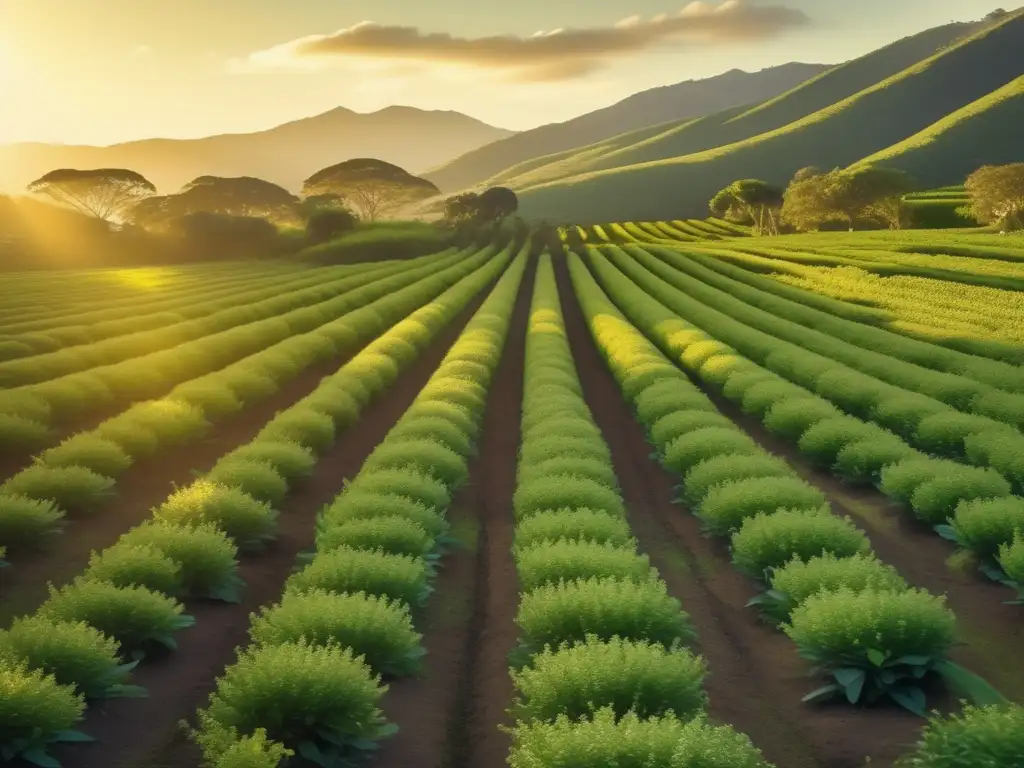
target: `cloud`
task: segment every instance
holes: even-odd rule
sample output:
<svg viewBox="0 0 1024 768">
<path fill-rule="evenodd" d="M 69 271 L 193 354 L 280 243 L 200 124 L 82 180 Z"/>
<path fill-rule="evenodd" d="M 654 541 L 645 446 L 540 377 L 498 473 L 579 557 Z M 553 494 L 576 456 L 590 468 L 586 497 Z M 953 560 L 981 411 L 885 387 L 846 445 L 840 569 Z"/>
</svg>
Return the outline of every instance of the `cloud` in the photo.
<svg viewBox="0 0 1024 768">
<path fill-rule="evenodd" d="M 341 59 L 385 59 L 506 71 L 517 79 L 530 82 L 568 80 L 586 75 L 606 65 L 609 60 L 662 45 L 684 43 L 709 44 L 767 39 L 810 21 L 802 11 L 782 6 L 758 6 L 735 0 L 714 4 L 702 1 L 692 2 L 676 14 L 661 14 L 647 21 L 635 15 L 608 27 L 555 29 L 525 37 L 508 35 L 473 38 L 457 37 L 447 33 L 430 33 L 411 26 L 388 26 L 366 21 L 327 35 L 312 35 L 260 51 L 230 65 L 234 71 L 277 69 L 320 70 Z"/>
</svg>

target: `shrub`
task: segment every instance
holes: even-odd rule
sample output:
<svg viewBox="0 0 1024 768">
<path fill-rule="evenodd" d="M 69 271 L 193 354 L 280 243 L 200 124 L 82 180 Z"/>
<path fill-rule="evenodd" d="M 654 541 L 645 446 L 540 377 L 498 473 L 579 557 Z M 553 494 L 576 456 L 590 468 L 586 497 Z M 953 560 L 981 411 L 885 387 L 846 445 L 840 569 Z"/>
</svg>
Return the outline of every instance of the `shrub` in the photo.
<svg viewBox="0 0 1024 768">
<path fill-rule="evenodd" d="M 798 450 L 820 466 L 830 467 L 835 464 L 838 456 L 845 446 L 859 442 L 884 439 L 890 434 L 876 426 L 848 416 L 820 420 L 804 432 L 798 443 Z"/>
<path fill-rule="evenodd" d="M 910 499 L 912 509 L 917 517 L 923 521 L 935 525 L 943 523 L 954 514 L 959 503 L 976 499 L 986 499 L 1007 496 L 1011 494 L 1011 485 L 995 470 L 960 465 L 955 471 L 926 481 L 917 487 Z"/>
<path fill-rule="evenodd" d="M 51 744 L 62 741 L 75 742 L 92 740 L 88 737 L 72 729 L 81 720 L 85 709 L 84 699 L 69 686 L 59 685 L 52 676 L 38 669 L 29 669 L 24 664 L 0 660 L 0 689 L 4 694 L 0 699 L 0 723 L 5 724 L 0 733 L 0 745 L 5 761 L 21 757 L 30 762 L 34 759 L 37 765 L 43 760 L 53 761 L 46 751 Z"/>
<path fill-rule="evenodd" d="M 317 589 L 338 593 L 352 593 L 363 592 L 405 602 L 411 606 L 422 605 L 428 595 L 428 570 L 425 561 L 419 558 L 346 548 L 340 548 L 317 554 L 310 564 L 290 577 L 287 586 L 289 591 L 301 592 Z"/>
<path fill-rule="evenodd" d="M 218 485 L 203 479 L 173 493 L 153 514 L 156 520 L 184 526 L 195 526 L 204 523 L 212 523 L 222 530 L 243 550 L 259 550 L 276 535 L 276 513 L 269 505 L 259 502 L 240 490 Z"/>
<path fill-rule="evenodd" d="M 604 642 L 591 636 L 582 643 L 557 649 L 546 649 L 534 657 L 530 666 L 512 674 L 517 697 L 511 710 L 521 724 L 539 721 L 554 722 L 560 714 L 576 721 L 591 717 L 600 709 L 610 708 L 619 719 L 631 711 L 643 718 L 657 717 L 671 713 L 683 720 L 688 720 L 702 712 L 708 703 L 702 684 L 707 671 L 704 659 L 688 650 L 639 641 L 629 642 L 616 637 Z"/>
<path fill-rule="evenodd" d="M 915 436 L 916 444 L 930 453 L 953 458 L 963 457 L 965 453 L 965 439 L 971 435 L 991 430 L 995 424 L 992 420 L 985 417 L 952 411 L 948 411 L 926 417 L 918 424 Z"/>
<path fill-rule="evenodd" d="M 420 525 L 401 516 L 374 517 L 327 524 L 321 526 L 317 533 L 316 544 L 318 550 L 327 551 L 343 547 L 362 550 L 382 551 L 389 554 L 425 557 L 434 546 L 434 540 Z"/>
<path fill-rule="evenodd" d="M 438 417 L 414 418 L 404 422 L 399 422 L 388 435 L 390 439 L 401 440 L 427 439 L 435 441 L 461 456 L 468 456 L 473 455 L 475 451 L 472 439 L 456 425 L 445 419 Z"/>
<path fill-rule="evenodd" d="M 741 402 L 748 390 L 765 383 L 777 383 L 779 379 L 776 375 L 764 369 L 754 366 L 745 367 L 732 372 L 722 384 L 722 393 L 725 398 L 734 402 Z"/>
<path fill-rule="evenodd" d="M 1004 429 L 995 429 L 984 432 L 970 435 L 965 440 L 967 458 L 973 464 L 992 467 L 1013 482 L 1019 490 L 1024 491 L 1024 435 L 1016 434 Z"/>
<path fill-rule="evenodd" d="M 60 508 L 69 512 L 87 513 L 95 510 L 113 495 L 114 480 L 82 467 L 50 467 L 38 464 L 28 468 L 9 479 L 0 488 L 0 493 L 53 502 Z"/>
<path fill-rule="evenodd" d="M 571 457 L 582 458 L 589 458 L 610 463 L 610 454 L 606 445 L 603 441 L 575 438 L 563 438 L 556 434 L 531 440 L 529 443 L 523 445 L 520 451 L 520 466 L 531 466 L 553 458 Z"/>
<path fill-rule="evenodd" d="M 461 431 L 475 439 L 479 433 L 479 426 L 471 413 L 466 409 L 452 403 L 438 400 L 430 401 L 416 401 L 406 412 L 406 418 L 433 417 L 443 418 L 459 427 Z"/>
<path fill-rule="evenodd" d="M 415 675 L 422 667 L 423 650 L 420 645 L 421 636 L 414 629 L 408 606 L 404 603 L 362 593 L 338 594 L 318 589 L 304 593 L 287 593 L 278 605 L 264 608 L 260 615 L 252 617 L 250 635 L 254 644 L 261 646 L 295 643 L 303 639 L 314 645 L 337 644 L 351 649 L 366 662 L 375 673 L 392 676 Z"/>
<path fill-rule="evenodd" d="M 263 372 L 236 364 L 217 373 L 223 382 L 243 404 L 249 404 L 269 397 L 277 392 L 279 387 L 276 381 Z"/>
<path fill-rule="evenodd" d="M 154 431 L 133 423 L 130 417 L 130 409 L 122 415 L 102 423 L 92 432 L 98 437 L 112 442 L 118 445 L 128 454 L 134 458 L 149 456 L 155 453 L 160 446 L 160 439 Z"/>
<path fill-rule="evenodd" d="M 851 555 L 838 556 L 830 551 L 810 558 L 802 559 L 797 556 L 780 566 L 774 568 L 770 578 L 771 590 L 784 598 L 780 601 L 784 610 L 775 617 L 780 620 L 787 618 L 792 608 L 803 603 L 808 597 L 822 591 L 835 591 L 843 588 L 856 592 L 872 589 L 879 591 L 904 591 L 909 587 L 895 568 L 879 561 L 873 553 L 861 552 Z"/>
<path fill-rule="evenodd" d="M 289 750 L 282 745 L 267 739 L 265 729 L 257 728 L 251 735 L 240 736 L 235 729 L 216 727 L 209 731 L 192 734 L 205 758 L 218 768 L 279 768 L 282 762 L 295 754 L 293 750 Z"/>
<path fill-rule="evenodd" d="M 116 443 L 87 433 L 83 433 L 70 438 L 55 447 L 43 452 L 37 459 L 39 463 L 52 467 L 83 467 L 101 475 L 114 478 L 129 468 L 134 460 Z"/>
<path fill-rule="evenodd" d="M 371 454 L 364 464 L 362 472 L 372 472 L 378 469 L 413 468 L 441 481 L 450 489 L 456 488 L 462 485 L 468 477 L 468 468 L 465 458 L 436 441 L 422 439 L 418 440 L 396 441 L 387 440 L 379 445 Z"/>
<path fill-rule="evenodd" d="M 259 462 L 268 465 L 287 482 L 291 483 L 303 477 L 311 475 L 318 459 L 313 452 L 295 442 L 284 441 L 256 440 L 229 453 L 225 458 Z"/>
<path fill-rule="evenodd" d="M 744 521 L 761 513 L 771 514 L 781 509 L 817 509 L 827 505 L 827 499 L 821 491 L 798 477 L 782 477 L 752 478 L 724 484 L 713 488 L 707 495 L 696 513 L 709 533 L 719 536 L 730 535 L 741 527 Z"/>
<path fill-rule="evenodd" d="M 644 640 L 670 647 L 675 643 L 691 641 L 695 636 L 687 614 L 682 611 L 679 602 L 667 594 L 665 584 L 658 579 L 641 582 L 611 578 L 599 579 L 595 578 L 540 587 L 522 597 L 516 621 L 522 633 L 521 651 L 536 652 L 548 645 L 556 647 L 564 643 L 582 642 L 589 634 L 607 640 L 615 636 L 629 640 Z"/>
<path fill-rule="evenodd" d="M 836 683 L 818 690 L 810 698 L 825 698 L 842 693 L 853 703 L 864 700 L 870 703 L 889 695 L 901 705 L 923 716 L 925 701 L 918 682 L 944 658 L 955 641 L 955 618 L 943 599 L 918 590 L 897 592 L 868 590 L 856 592 L 846 588 L 812 595 L 792 611 L 790 624 L 782 628 L 798 646 L 801 654 L 832 675 Z"/>
<path fill-rule="evenodd" d="M 994 558 L 1002 545 L 1013 540 L 1015 533 L 1024 532 L 1024 498 L 1007 496 L 1001 498 L 968 500 L 957 504 L 954 516 L 950 522 L 952 532 L 957 543 L 984 559 Z"/>
<path fill-rule="evenodd" d="M 365 742 L 374 743 L 388 733 L 383 716 L 378 706 L 385 689 L 352 650 L 333 646 L 311 646 L 301 642 L 246 649 L 219 679 L 207 709 L 199 711 L 200 733 L 226 727 L 247 735 L 263 727 L 268 738 L 297 751 L 311 741 L 323 759 L 333 759 L 335 765 L 342 759 L 355 757 L 367 748 Z"/>
<path fill-rule="evenodd" d="M 874 482 L 878 480 L 884 468 L 904 460 L 924 457 L 921 453 L 912 448 L 896 435 L 887 434 L 879 437 L 847 443 L 839 452 L 833 468 L 835 472 L 850 480 L 862 482 Z"/>
<path fill-rule="evenodd" d="M 53 675 L 59 685 L 69 686 L 89 700 L 117 697 L 146 695 L 144 689 L 124 684 L 136 663 L 124 664 L 120 661 L 118 643 L 84 622 L 55 622 L 43 617 L 26 617 L 14 620 L 9 629 L 0 633 L 0 658 L 27 664 L 29 668 L 42 670 L 46 675 Z"/>
<path fill-rule="evenodd" d="M 808 398 L 808 391 L 799 386 L 774 376 L 769 379 L 761 381 L 750 387 L 743 393 L 741 405 L 743 412 L 763 419 L 769 411 L 773 409 L 775 405 L 798 398 Z"/>
<path fill-rule="evenodd" d="M 212 375 L 192 380 L 176 387 L 171 391 L 171 396 L 198 409 L 206 416 L 213 419 L 221 419 L 242 410 L 242 402 L 235 393 L 221 380 Z"/>
<path fill-rule="evenodd" d="M 921 422 L 928 417 L 950 413 L 950 407 L 924 395 L 909 393 L 887 396 L 877 403 L 870 416 L 873 421 L 907 438 L 913 438 Z"/>
<path fill-rule="evenodd" d="M 1024 707 L 1014 704 L 1002 706 L 977 707 L 967 704 L 962 712 L 950 714 L 944 718 L 937 715 L 931 718 L 924 729 L 915 751 L 897 764 L 902 768 L 1002 768 L 1014 765 L 1024 753 Z"/>
<path fill-rule="evenodd" d="M 445 518 L 432 508 L 405 496 L 362 491 L 360 487 L 354 486 L 339 497 L 324 513 L 318 525 L 317 542 L 323 534 L 327 540 L 334 540 L 332 529 L 349 523 L 383 519 L 403 520 L 425 532 L 427 540 L 431 543 L 445 533 L 447 526 Z M 417 533 L 417 539 L 422 537 Z"/>
<path fill-rule="evenodd" d="M 635 550 L 604 544 L 564 540 L 559 542 L 543 543 L 517 551 L 517 567 L 521 591 L 525 593 L 549 584 L 580 579 L 601 578 L 611 577 L 641 581 L 657 577 L 657 572 L 652 569 L 647 555 L 637 554 Z"/>
<path fill-rule="evenodd" d="M 346 498 L 348 493 L 375 494 L 402 496 L 423 504 L 440 513 L 447 509 L 452 501 L 447 487 L 442 482 L 413 468 L 400 468 L 374 471 L 362 474 L 359 478 L 358 489 L 352 486 L 334 505 L 339 506 L 342 499 Z"/>
<path fill-rule="evenodd" d="M 691 505 L 698 505 L 713 488 L 727 483 L 754 478 L 787 477 L 792 475 L 792 470 L 783 459 L 768 454 L 754 455 L 731 455 L 727 454 L 703 461 L 694 467 L 686 474 L 683 484 L 683 499 Z"/>
<path fill-rule="evenodd" d="M 771 768 L 747 736 L 728 727 L 711 725 L 702 716 L 686 722 L 673 717 L 641 719 L 632 713 L 618 719 L 610 708 L 596 712 L 592 719 L 576 722 L 563 715 L 553 723 L 537 722 L 511 729 L 513 744 L 508 760 L 510 768 L 588 768 L 613 765 L 619 768 Z"/>
<path fill-rule="evenodd" d="M 592 481 L 608 488 L 618 488 L 618 482 L 613 467 L 606 461 L 594 458 L 569 456 L 548 459 L 538 463 L 519 467 L 518 480 L 519 484 L 528 484 L 549 475 L 572 476 Z"/>
<path fill-rule="evenodd" d="M 169 398 L 135 404 L 121 416 L 102 425 L 100 431 L 114 429 L 114 424 L 122 423 L 133 428 L 139 428 L 156 436 L 159 445 L 175 445 L 190 442 L 206 432 L 210 426 L 203 413 L 199 408 L 183 401 Z M 117 438 L 108 432 L 104 437 L 118 442 Z M 120 443 L 129 453 L 133 453 L 126 444 Z"/>
<path fill-rule="evenodd" d="M 692 411 L 696 410 L 713 411 L 715 407 L 704 394 L 692 388 L 688 382 L 666 382 L 647 388 L 638 395 L 634 401 L 638 419 L 646 426 L 650 427 L 665 416 L 678 411 Z"/>
<path fill-rule="evenodd" d="M 232 456 L 230 455 L 217 462 L 204 479 L 210 483 L 239 490 L 258 501 L 273 505 L 279 504 L 288 494 L 287 481 L 266 463 Z"/>
<path fill-rule="evenodd" d="M 107 582 L 120 587 L 142 586 L 150 590 L 170 596 L 180 596 L 183 590 L 180 565 L 155 547 L 147 546 L 115 545 L 100 553 L 92 552 L 84 578 L 90 580 Z"/>
<path fill-rule="evenodd" d="M 222 530 L 209 523 L 185 527 L 154 520 L 146 522 L 122 535 L 114 547 L 136 547 L 156 549 L 178 565 L 181 582 L 186 594 L 229 602 L 239 602 L 239 588 L 243 585 L 238 575 L 237 547 Z"/>
<path fill-rule="evenodd" d="M 869 415 L 875 404 L 891 393 L 892 387 L 871 376 L 846 367 L 837 367 L 826 371 L 819 376 L 814 385 L 814 392 L 836 404 L 845 411 L 865 417 Z"/>
<path fill-rule="evenodd" d="M 51 586 L 49 599 L 40 607 L 37 615 L 56 621 L 73 622 L 85 622 L 119 643 L 123 654 L 142 652 L 154 645 L 175 649 L 174 633 L 193 624 L 194 618 L 183 614 L 183 606 L 173 598 L 141 587 L 119 587 L 110 583 L 80 579 L 58 590 Z"/>
<path fill-rule="evenodd" d="M 663 462 L 667 468 L 682 476 L 702 461 L 722 455 L 756 455 L 762 452 L 752 438 L 735 428 L 708 427 L 694 431 L 671 442 L 663 450 Z"/>
<path fill-rule="evenodd" d="M 0 413 L 16 415 L 44 424 L 49 423 L 51 416 L 51 408 L 46 399 L 39 395 L 24 391 L 16 391 L 8 389 L 0 403 Z"/>
<path fill-rule="evenodd" d="M 311 244 L 325 243 L 344 233 L 354 230 L 358 224 L 358 220 L 352 212 L 345 209 L 324 209 L 313 212 L 306 223 L 306 235 Z"/>
<path fill-rule="evenodd" d="M 593 480 L 580 477 L 552 475 L 537 476 L 529 482 L 521 482 L 516 489 L 513 498 L 513 508 L 517 519 L 524 519 L 544 510 L 568 507 L 594 509 L 603 511 L 619 516 L 624 516 L 625 510 L 621 497 L 616 490 Z"/>
<path fill-rule="evenodd" d="M 1000 546 L 998 560 L 1001 567 L 1008 577 L 1021 591 L 1021 599 L 1024 600 L 1024 533 L 1018 532 L 1012 541 Z"/>
<path fill-rule="evenodd" d="M 48 444 L 52 436 L 50 429 L 44 424 L 20 415 L 0 413 L 0 453 L 30 453 Z"/>
<path fill-rule="evenodd" d="M 564 508 L 542 511 L 522 521 L 517 525 L 515 535 L 515 547 L 520 550 L 529 548 L 545 542 L 552 542 L 560 540 L 575 541 L 587 541 L 619 547 L 635 546 L 627 522 L 621 517 L 615 516 L 601 510 Z"/>
<path fill-rule="evenodd" d="M 895 501 L 909 505 L 913 495 L 920 486 L 931 479 L 948 474 L 955 474 L 962 465 L 950 460 L 926 458 L 911 458 L 886 467 L 881 472 L 879 486 L 883 493 Z"/>
<path fill-rule="evenodd" d="M 361 408 L 358 402 L 346 391 L 338 387 L 322 387 L 301 401 L 301 406 L 330 417 L 337 429 L 345 429 L 355 424 L 361 416 Z"/>
<path fill-rule="evenodd" d="M 523 442 L 527 442 L 533 438 L 551 435 L 557 435 L 569 438 L 574 438 L 604 442 L 601 431 L 591 420 L 581 418 L 577 416 L 560 416 L 556 415 L 551 418 L 537 424 L 528 430 L 524 430 L 522 436 Z"/>
<path fill-rule="evenodd" d="M 797 397 L 775 402 L 763 417 L 763 423 L 768 430 L 789 441 L 796 441 L 813 425 L 826 420 L 841 417 L 841 412 L 834 406 L 821 398 L 809 395 Z"/>
<path fill-rule="evenodd" d="M 721 413 L 703 410 L 677 411 L 666 415 L 660 418 L 650 427 L 649 434 L 651 440 L 655 446 L 664 446 L 671 442 L 696 430 L 711 427 L 728 428 L 733 426 L 731 421 Z"/>
<path fill-rule="evenodd" d="M 13 494 L 0 489 L 0 542 L 11 548 L 36 547 L 60 531 L 63 512 L 51 502 Z"/>
<path fill-rule="evenodd" d="M 827 553 L 841 557 L 870 553 L 870 544 L 865 534 L 856 527 L 851 520 L 831 515 L 821 510 L 783 510 L 770 514 L 762 513 L 747 519 L 731 539 L 732 559 L 737 568 L 755 578 L 765 578 L 767 570 L 779 567 L 794 558 L 805 560 Z"/>
<path fill-rule="evenodd" d="M 288 410 L 280 413 L 263 428 L 257 436 L 261 439 L 293 442 L 320 454 L 335 443 L 335 426 L 331 417 L 314 409 L 295 406 Z"/>
</svg>

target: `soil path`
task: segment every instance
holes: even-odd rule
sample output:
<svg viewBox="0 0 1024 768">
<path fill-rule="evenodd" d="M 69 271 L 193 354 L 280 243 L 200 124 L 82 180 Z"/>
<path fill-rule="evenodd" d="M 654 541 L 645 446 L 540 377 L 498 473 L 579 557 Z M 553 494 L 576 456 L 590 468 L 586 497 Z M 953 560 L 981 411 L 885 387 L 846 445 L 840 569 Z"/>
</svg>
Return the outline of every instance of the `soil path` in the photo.
<svg viewBox="0 0 1024 768">
<path fill-rule="evenodd" d="M 452 528 L 465 546 L 443 558 L 443 568 L 423 622 L 424 643 L 428 650 L 426 676 L 394 683 L 385 700 L 385 713 L 401 727 L 399 733 L 385 743 L 374 765 L 379 768 L 505 768 L 510 742 L 497 726 L 506 722 L 506 711 L 513 694 L 506 656 L 518 639 L 514 619 L 518 603 L 518 583 L 511 551 L 515 529 L 512 506 L 519 443 L 526 330 L 537 260 L 532 260 L 521 284 L 502 357 L 491 384 L 476 456 L 471 463 L 469 483 L 455 495 L 450 515 Z"/>
<path fill-rule="evenodd" d="M 632 529 L 669 588 L 691 618 L 698 635 L 697 648 L 707 660 L 710 673 L 706 681 L 712 717 L 749 735 L 769 760 L 782 768 L 862 768 L 869 754 L 874 766 L 885 767 L 914 744 L 922 720 L 895 708 L 860 710 L 844 706 L 807 706 L 800 698 L 816 686 L 791 642 L 783 634 L 760 623 L 745 604 L 756 592 L 754 586 L 731 566 L 725 546 L 702 535 L 697 518 L 672 501 L 679 480 L 648 457 L 652 449 L 595 346 L 574 294 L 565 261 L 558 259 L 555 264 L 563 312 L 587 402 L 612 451 L 613 462 L 628 509 Z"/>
<path fill-rule="evenodd" d="M 154 660 L 136 669 L 132 682 L 147 687 L 150 698 L 139 700 L 113 700 L 90 709 L 82 729 L 97 739 L 95 744 L 72 746 L 53 751 L 66 768 L 197 768 L 201 755 L 177 725 L 183 718 L 192 721 L 197 708 L 205 705 L 218 677 L 235 658 L 235 649 L 248 644 L 249 614 L 279 598 L 284 581 L 293 569 L 296 555 L 312 546 L 316 513 L 342 489 L 344 479 L 354 477 L 369 454 L 412 403 L 490 289 L 490 285 L 443 330 L 409 370 L 400 375 L 392 387 L 366 409 L 356 427 L 342 434 L 333 447 L 320 457 L 314 473 L 288 498 L 281 509 L 279 537 L 265 553 L 244 557 L 239 573 L 247 584 L 240 606 L 196 600 L 186 607 L 197 619 L 196 626 L 180 634 L 178 651 L 164 659 Z"/>
</svg>

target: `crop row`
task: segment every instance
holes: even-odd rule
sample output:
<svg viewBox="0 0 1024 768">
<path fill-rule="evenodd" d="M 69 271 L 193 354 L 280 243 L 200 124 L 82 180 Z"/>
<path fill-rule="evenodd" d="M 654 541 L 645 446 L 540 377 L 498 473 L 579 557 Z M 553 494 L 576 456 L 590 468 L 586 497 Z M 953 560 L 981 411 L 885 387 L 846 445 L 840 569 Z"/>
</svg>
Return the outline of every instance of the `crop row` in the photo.
<svg viewBox="0 0 1024 768">
<path fill-rule="evenodd" d="M 77 434 L 37 457 L 36 463 L 0 484 L 0 543 L 13 548 L 37 545 L 57 531 L 66 513 L 88 513 L 97 509 L 112 494 L 117 478 L 137 460 L 197 440 L 208 431 L 211 423 L 276 392 L 281 384 L 316 362 L 326 361 L 355 350 L 408 311 L 408 304 L 391 300 L 396 296 L 409 301 L 424 300 L 423 290 L 440 290 L 439 285 L 452 284 L 491 258 L 491 248 L 466 259 L 458 256 L 435 259 L 417 269 L 405 270 L 344 296 L 346 307 L 338 305 L 336 319 L 308 332 L 289 336 L 228 367 L 178 386 L 161 400 L 138 403 L 90 431 Z"/>
<path fill-rule="evenodd" d="M 205 285 L 186 291 L 185 295 L 171 299 L 164 294 L 159 298 L 137 298 L 133 304 L 122 309 L 111 308 L 109 303 L 103 303 L 104 309 L 96 310 L 97 302 L 90 303 L 90 311 L 70 315 L 65 314 L 45 323 L 32 323 L 30 328 L 20 331 L 3 330 L 4 335 L 0 336 L 0 360 L 6 361 L 51 353 L 100 341 L 179 324 L 223 310 L 366 271 L 367 266 L 359 265 L 308 270 L 292 275 L 264 274 L 242 279 L 219 281 L 216 286 Z M 161 348 L 157 346 L 142 346 L 139 354 Z M 12 386 L 9 375 L 3 375 L 4 386 Z M 2 364 L 0 372 L 18 367 Z"/>
<path fill-rule="evenodd" d="M 608 448 L 585 402 L 565 330 L 550 256 L 543 254 L 539 265 L 527 333 L 521 446 L 513 507 L 516 520 L 514 554 L 522 593 L 517 618 L 521 643 L 514 653 L 513 745 L 508 764 L 514 768 L 582 768 L 595 765 L 724 768 L 767 768 L 768 764 L 746 736 L 726 726 L 715 726 L 706 720 L 705 661 L 686 647 L 695 637 L 690 620 L 631 537 Z"/>
<path fill-rule="evenodd" d="M 505 252 L 439 295 L 449 281 L 443 276 L 424 279 L 411 291 L 398 292 L 386 300 L 406 311 L 431 299 L 364 349 L 311 394 L 271 420 L 251 443 L 227 454 L 207 476 L 172 494 L 153 514 L 153 519 L 131 530 L 106 551 L 94 555 L 86 572 L 67 587 L 55 589 L 33 617 L 18 620 L 0 636 L 0 674 L 13 681 L 14 703 L 31 716 L 15 718 L 0 705 L 0 747 L 29 759 L 42 759 L 49 742 L 83 739 L 68 732 L 81 717 L 86 701 L 144 693 L 124 684 L 134 663 L 155 645 L 174 650 L 174 633 L 192 623 L 179 600 L 189 596 L 236 602 L 241 582 L 237 575 L 237 551 L 260 549 L 275 536 L 277 510 L 292 485 L 311 472 L 323 452 L 335 441 L 337 430 L 349 428 L 359 420 L 361 410 L 411 364 L 433 338 L 509 261 Z M 264 633 L 287 632 L 287 626 L 262 623 Z M 256 702 L 269 690 L 255 691 Z"/>
<path fill-rule="evenodd" d="M 897 571 L 876 558 L 867 537 L 850 519 L 834 514 L 821 491 L 802 480 L 786 462 L 765 452 L 755 441 L 715 408 L 712 402 L 618 310 L 576 254 L 569 263 L 574 285 L 598 347 L 653 444 L 662 465 L 682 478 L 681 496 L 707 533 L 728 540 L 734 567 L 758 583 L 764 591 L 755 601 L 766 618 L 779 624 L 804 658 L 812 660 L 829 681 L 804 699 L 810 701 L 839 697 L 869 704 L 886 697 L 923 716 L 926 710 L 924 683 L 940 675 L 980 700 L 1001 698 L 988 685 L 947 659 L 957 639 L 956 620 L 943 598 L 908 586 Z M 671 317 L 648 309 L 649 298 L 624 277 L 604 275 L 602 281 L 636 317 L 644 330 L 671 321 Z M 726 371 L 733 354 L 716 366 L 713 357 L 706 365 Z M 690 355 L 702 354 L 704 347 L 692 346 Z M 674 337 L 687 335 L 684 327 L 674 329 Z"/>
<path fill-rule="evenodd" d="M 793 350 L 759 350 L 756 357 L 769 362 L 765 368 L 748 359 L 753 344 L 742 344 L 747 329 L 724 314 L 702 307 L 629 260 L 613 258 L 623 272 L 619 274 L 602 255 L 593 254 L 594 267 L 607 288 L 663 350 L 692 373 L 760 419 L 770 431 L 795 443 L 802 454 L 850 481 L 877 485 L 882 492 L 973 554 L 987 574 L 1024 591 L 1024 577 L 1019 564 L 1024 552 L 1024 498 L 1013 495 L 1009 477 L 1019 488 L 1024 478 L 1024 437 L 1007 427 L 970 432 L 976 418 L 941 409 L 913 423 L 930 403 L 919 396 L 902 395 L 880 400 L 871 411 L 872 418 L 895 432 L 842 411 L 860 412 L 847 405 L 856 392 L 856 380 L 844 371 L 836 375 L 826 370 L 810 388 L 801 387 L 771 369 L 787 374 L 800 366 L 800 359 Z M 899 435 L 909 433 L 932 453 L 968 457 L 985 466 L 968 466 L 949 458 L 935 458 L 912 447 Z M 741 341 L 733 349 L 720 340 Z M 699 317 L 699 326 L 688 324 Z"/>
<path fill-rule="evenodd" d="M 208 706 L 199 712 L 196 738 L 208 763 L 222 767 L 234 751 L 255 750 L 262 754 L 260 765 L 273 766 L 289 751 L 326 768 L 351 764 L 347 761 L 370 751 L 395 728 L 387 723 L 378 705 L 386 688 L 381 680 L 417 673 L 424 653 L 411 616 L 428 598 L 437 562 L 448 542 L 446 513 L 454 492 L 468 480 L 468 462 L 474 450 L 490 383 L 499 362 L 527 260 L 525 247 L 472 319 L 417 398 L 319 520 L 315 550 L 306 566 L 290 577 L 281 600 L 253 617 L 251 644 L 218 680 Z"/>
</svg>

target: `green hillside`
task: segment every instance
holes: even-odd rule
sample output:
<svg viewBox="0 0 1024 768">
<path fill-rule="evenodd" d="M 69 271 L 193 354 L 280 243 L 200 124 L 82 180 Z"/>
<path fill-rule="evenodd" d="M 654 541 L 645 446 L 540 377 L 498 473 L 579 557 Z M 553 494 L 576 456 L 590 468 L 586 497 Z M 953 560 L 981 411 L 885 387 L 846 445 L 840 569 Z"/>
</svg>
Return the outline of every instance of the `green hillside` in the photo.
<svg viewBox="0 0 1024 768">
<path fill-rule="evenodd" d="M 522 213 L 527 216 L 572 220 L 582 223 L 620 219 L 665 219 L 703 216 L 709 198 L 719 189 L 738 178 L 758 177 L 780 185 L 786 183 L 799 168 L 810 165 L 827 168 L 851 165 L 918 134 L 934 124 L 1003 88 L 1024 74 L 1024 11 L 1018 11 L 888 78 L 791 123 L 733 143 L 693 153 L 593 172 L 519 189 Z M 963 180 L 960 160 L 936 167 L 930 183 L 947 184 Z M 982 151 L 988 142 L 979 142 Z"/>
</svg>

